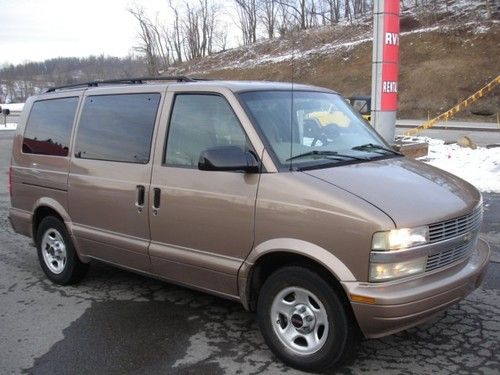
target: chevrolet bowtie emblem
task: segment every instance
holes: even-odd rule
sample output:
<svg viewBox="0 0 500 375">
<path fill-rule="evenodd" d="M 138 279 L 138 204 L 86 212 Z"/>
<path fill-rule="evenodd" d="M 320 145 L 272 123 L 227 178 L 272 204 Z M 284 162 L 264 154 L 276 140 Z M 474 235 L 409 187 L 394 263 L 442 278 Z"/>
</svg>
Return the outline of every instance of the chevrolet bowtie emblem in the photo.
<svg viewBox="0 0 500 375">
<path fill-rule="evenodd" d="M 465 234 L 463 237 L 463 241 L 470 241 L 472 238 L 472 233 L 468 232 L 470 233 Z"/>
</svg>

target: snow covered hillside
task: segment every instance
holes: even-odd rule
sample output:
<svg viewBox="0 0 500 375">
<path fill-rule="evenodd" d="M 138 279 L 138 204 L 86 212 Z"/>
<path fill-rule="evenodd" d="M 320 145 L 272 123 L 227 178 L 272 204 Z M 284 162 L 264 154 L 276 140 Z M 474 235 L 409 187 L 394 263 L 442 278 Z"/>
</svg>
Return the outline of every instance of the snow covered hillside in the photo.
<svg viewBox="0 0 500 375">
<path fill-rule="evenodd" d="M 399 92 L 399 118 L 427 118 L 441 113 L 472 94 L 498 75 L 498 57 L 500 53 L 500 21 L 496 19 L 486 20 L 483 3 L 478 1 L 460 1 L 439 2 L 436 12 L 429 8 L 426 14 L 417 13 L 411 9 L 402 12 L 401 25 Z M 358 95 L 371 95 L 371 81 L 372 26 L 370 17 L 355 20 L 351 23 L 344 22 L 331 26 L 291 32 L 280 38 L 266 40 L 197 59 L 169 68 L 164 74 L 185 74 L 217 79 L 234 79 L 292 81 L 332 88 L 345 96 Z M 492 93 L 456 116 L 481 121 L 496 121 L 496 114 L 500 105 L 500 95 Z"/>
</svg>

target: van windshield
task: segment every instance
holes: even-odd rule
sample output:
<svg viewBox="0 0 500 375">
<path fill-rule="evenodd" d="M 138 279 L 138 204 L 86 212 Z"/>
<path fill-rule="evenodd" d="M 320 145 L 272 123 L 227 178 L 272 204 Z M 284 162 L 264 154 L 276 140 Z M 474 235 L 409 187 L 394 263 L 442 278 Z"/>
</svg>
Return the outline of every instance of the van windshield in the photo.
<svg viewBox="0 0 500 375">
<path fill-rule="evenodd" d="M 261 134 L 265 139 L 270 147 L 272 155 L 282 168 L 304 169 L 325 167 L 350 162 L 361 162 L 379 158 L 397 155 L 373 129 L 363 120 L 341 96 L 331 93 L 308 91 L 256 91 L 240 93 L 240 98 Z"/>
</svg>

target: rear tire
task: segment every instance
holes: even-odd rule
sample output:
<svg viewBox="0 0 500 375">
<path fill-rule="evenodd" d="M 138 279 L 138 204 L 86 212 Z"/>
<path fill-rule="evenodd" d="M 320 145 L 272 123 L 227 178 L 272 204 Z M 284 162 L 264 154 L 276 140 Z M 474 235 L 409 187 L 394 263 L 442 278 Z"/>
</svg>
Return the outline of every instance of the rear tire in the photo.
<svg viewBox="0 0 500 375">
<path fill-rule="evenodd" d="M 259 326 L 266 342 L 276 356 L 289 366 L 306 371 L 317 372 L 326 370 L 341 364 L 356 348 L 357 337 L 355 327 L 338 292 L 322 277 L 310 269 L 298 266 L 288 266 L 280 269 L 267 278 L 259 293 L 257 305 L 257 317 Z"/>
<path fill-rule="evenodd" d="M 88 271 L 89 265 L 80 261 L 77 255 L 70 237 L 63 222 L 57 218 L 52 216 L 48 216 L 41 220 L 36 233 L 36 243 L 38 256 L 41 267 L 48 278 L 56 284 L 67 285 L 76 283 L 82 279 Z"/>
</svg>

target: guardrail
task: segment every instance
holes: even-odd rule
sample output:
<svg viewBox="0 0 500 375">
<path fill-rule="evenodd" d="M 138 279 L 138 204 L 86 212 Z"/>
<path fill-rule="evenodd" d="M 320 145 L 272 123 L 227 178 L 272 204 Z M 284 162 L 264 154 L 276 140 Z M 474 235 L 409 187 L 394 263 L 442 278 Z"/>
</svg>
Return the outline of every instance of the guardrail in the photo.
<svg viewBox="0 0 500 375">
<path fill-rule="evenodd" d="M 500 75 L 498 76 L 472 95 L 467 98 L 447 111 L 428 121 L 417 127 L 406 132 L 405 135 L 409 136 L 417 134 L 419 132 L 432 127 L 433 126 L 442 121 L 446 121 L 452 117 L 457 113 L 465 109 L 471 104 L 493 90 L 500 82 Z"/>
</svg>

